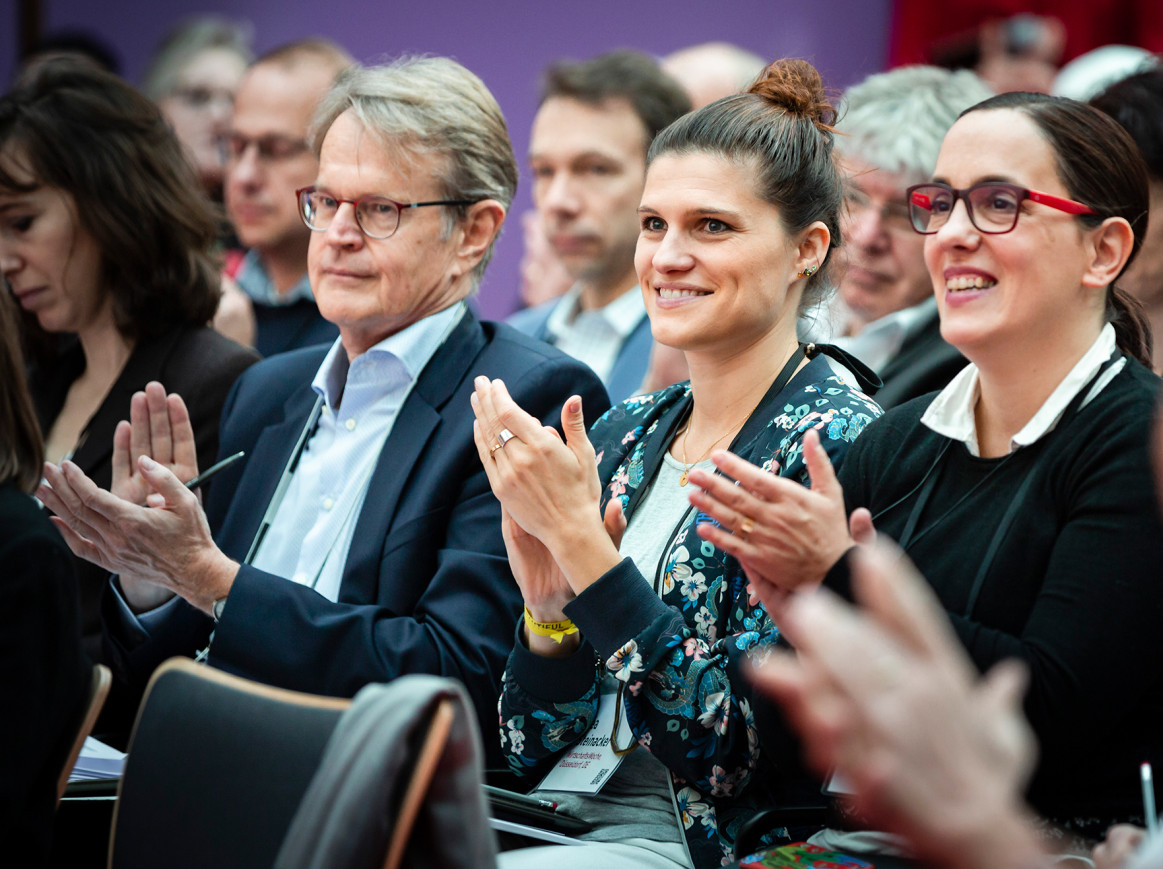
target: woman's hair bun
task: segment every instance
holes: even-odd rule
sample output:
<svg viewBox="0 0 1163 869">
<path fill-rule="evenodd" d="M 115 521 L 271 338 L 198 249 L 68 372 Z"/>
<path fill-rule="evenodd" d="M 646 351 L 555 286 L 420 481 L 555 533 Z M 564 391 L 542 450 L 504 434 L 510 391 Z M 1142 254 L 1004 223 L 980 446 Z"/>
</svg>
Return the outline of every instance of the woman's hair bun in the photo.
<svg viewBox="0 0 1163 869">
<path fill-rule="evenodd" d="M 819 73 L 811 64 L 803 59 L 778 59 L 770 64 L 751 86 L 748 91 L 791 113 L 811 120 L 819 127 L 830 131 L 837 117 L 836 109 L 830 102 Z"/>
</svg>

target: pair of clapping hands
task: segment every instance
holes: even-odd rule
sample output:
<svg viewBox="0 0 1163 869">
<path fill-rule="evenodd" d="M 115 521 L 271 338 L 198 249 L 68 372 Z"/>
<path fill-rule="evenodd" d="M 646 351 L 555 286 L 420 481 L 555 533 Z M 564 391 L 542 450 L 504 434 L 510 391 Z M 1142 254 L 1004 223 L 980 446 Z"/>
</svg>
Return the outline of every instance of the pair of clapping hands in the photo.
<svg viewBox="0 0 1163 869">
<path fill-rule="evenodd" d="M 187 408 L 179 395 L 167 395 L 161 383 L 153 382 L 132 397 L 130 421 L 121 421 L 115 429 L 112 458 L 112 483 L 109 491 L 102 490 L 71 461 L 44 465 L 44 480 L 36 495 L 54 514 L 53 521 L 74 554 L 121 576 L 121 590 L 134 610 L 150 609 L 177 594 L 208 613 L 214 600 L 225 597 L 238 567 L 215 546 L 198 496 L 183 485 L 198 473 L 196 444 Z"/>
<path fill-rule="evenodd" d="M 601 488 L 578 397 L 567 400 L 562 412 L 564 439 L 515 404 L 501 381 L 479 377 L 473 397 L 476 446 L 494 492 L 502 504 L 509 557 L 529 607 L 540 620 L 557 620 L 565 603 L 618 562 L 617 548 L 625 522 L 618 499 L 611 499 L 604 516 L 599 515 Z M 690 471 L 691 503 L 720 524 L 702 523 L 698 535 L 738 559 L 759 596 L 771 609 L 797 588 L 817 586 L 855 540 L 873 536 L 867 510 L 856 510 L 850 524 L 845 515 L 843 493 L 816 430 L 804 435 L 804 456 L 812 488 L 763 470 L 722 449 L 711 454 L 720 475 L 696 468 Z"/>
<path fill-rule="evenodd" d="M 803 737 L 809 761 L 822 773 L 837 768 L 855 788 L 857 809 L 876 826 L 905 835 L 921 855 L 939 865 L 968 869 L 1031 869 L 1043 860 L 1020 795 L 1034 763 L 1034 738 L 1020 710 L 1026 678 L 1022 665 L 1006 661 L 979 679 L 932 591 L 899 550 L 876 540 L 867 510 L 845 519 L 842 492 L 815 431 L 803 438 L 811 489 L 766 472 L 723 450 L 712 454 L 721 475 L 692 470 L 692 503 L 720 523 L 700 526 L 699 535 L 737 557 L 797 653 L 776 652 L 754 673 L 758 687 L 778 699 Z M 601 546 L 615 549 L 624 524 L 619 507 L 611 506 L 603 520 L 596 515 L 601 489 L 577 399 L 570 399 L 563 410 L 564 440 L 515 406 L 501 382 L 480 378 L 473 401 L 477 447 L 494 490 L 506 510 L 510 556 L 529 603 L 529 577 L 522 577 L 521 546 L 544 544 L 541 562 L 524 561 L 531 573 L 557 573 L 561 587 L 536 599 L 553 616 L 582 583 L 569 574 L 574 565 L 564 560 L 571 538 L 579 547 L 603 530 Z M 862 543 L 853 555 L 853 589 L 858 608 L 815 586 L 853 542 Z"/>
</svg>

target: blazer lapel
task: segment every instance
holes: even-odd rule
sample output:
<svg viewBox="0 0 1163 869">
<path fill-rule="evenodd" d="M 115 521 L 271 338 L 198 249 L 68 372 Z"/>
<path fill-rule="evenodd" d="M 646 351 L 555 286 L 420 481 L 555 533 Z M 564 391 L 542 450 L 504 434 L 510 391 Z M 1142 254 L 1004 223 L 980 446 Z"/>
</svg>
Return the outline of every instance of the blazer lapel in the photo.
<svg viewBox="0 0 1163 869">
<path fill-rule="evenodd" d="M 219 545 L 226 554 L 240 560 L 245 557 L 264 516 L 317 398 L 309 383 L 296 390 L 284 405 L 284 422 L 263 429 L 246 459 L 246 467 L 236 489 L 249 493 L 246 499 L 235 499 L 218 535 Z"/>
<path fill-rule="evenodd" d="M 399 413 L 375 467 L 357 523 L 346 563 L 339 599 L 350 602 L 376 600 L 379 577 L 379 559 L 409 479 L 422 464 L 425 449 L 441 421 L 447 403 L 464 381 L 486 342 L 483 328 L 471 311 L 466 310 L 464 316 L 425 367 Z M 470 413 L 468 406 L 454 411 Z"/>
</svg>

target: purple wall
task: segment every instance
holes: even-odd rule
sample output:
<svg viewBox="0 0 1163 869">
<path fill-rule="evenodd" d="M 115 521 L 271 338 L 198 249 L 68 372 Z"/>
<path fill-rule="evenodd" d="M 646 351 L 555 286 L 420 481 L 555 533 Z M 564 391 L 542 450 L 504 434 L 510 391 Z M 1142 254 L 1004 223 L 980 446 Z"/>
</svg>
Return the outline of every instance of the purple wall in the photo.
<svg viewBox="0 0 1163 869">
<path fill-rule="evenodd" d="M 411 51 L 452 56 L 480 75 L 498 99 L 506 115 L 518 157 L 523 159 L 535 108 L 539 70 L 558 57 L 585 58 L 610 48 L 631 47 L 660 55 L 694 43 L 717 40 L 733 42 L 767 57 L 800 56 L 815 62 L 829 86 L 842 88 L 883 67 L 887 51 L 890 0 L 820 0 L 793 3 L 770 0 L 669 0 L 665 2 L 586 0 L 579 2 L 439 2 L 378 0 L 311 0 L 202 0 L 44 0 L 44 29 L 88 28 L 114 45 L 122 55 L 126 76 L 135 81 L 152 48 L 177 19 L 198 12 L 217 12 L 253 22 L 259 52 L 304 35 L 320 34 L 337 40 L 364 62 Z M 488 316 L 502 316 L 516 305 L 517 268 L 521 234 L 514 218 L 500 244 L 481 291 L 480 307 Z M 0 27 L 0 75 L 13 69 L 16 52 L 14 27 Z M 530 207 L 527 176 L 524 172 L 513 215 Z"/>
</svg>

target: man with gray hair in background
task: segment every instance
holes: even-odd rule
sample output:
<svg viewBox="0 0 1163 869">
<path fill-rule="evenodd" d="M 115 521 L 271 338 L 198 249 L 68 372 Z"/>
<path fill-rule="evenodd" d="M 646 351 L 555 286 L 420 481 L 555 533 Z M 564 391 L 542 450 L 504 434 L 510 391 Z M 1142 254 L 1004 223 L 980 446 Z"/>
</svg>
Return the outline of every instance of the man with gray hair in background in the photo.
<svg viewBox="0 0 1163 869">
<path fill-rule="evenodd" d="M 121 575 L 103 613 L 119 677 L 138 688 L 163 658 L 208 648 L 209 664 L 268 684 L 325 695 L 351 696 L 366 684 L 410 673 L 442 674 L 464 682 L 480 722 L 495 722 L 497 689 L 522 602 L 505 554 L 500 511 L 473 440 L 473 378 L 503 378 L 516 401 L 548 425 L 558 425 L 565 400 L 579 394 L 588 420 L 609 407 L 602 386 L 584 365 L 505 326 L 477 321 L 465 302 L 481 278 L 515 191 L 517 167 L 501 110 L 481 80 L 451 59 L 423 58 L 349 72 L 322 102 L 313 146 L 320 161 L 315 179 L 297 192 L 300 217 L 311 232 L 307 268 L 322 315 L 340 329 L 335 344 L 279 354 L 239 379 L 225 403 L 221 454 L 246 453 L 216 479 L 205 509 L 182 482 L 196 463 L 184 445 L 192 442 L 181 400 L 154 383 L 146 390 L 150 419 L 135 418 L 133 444 L 152 444 L 152 455 L 124 455 L 121 465 L 140 475 L 152 510 L 98 489 L 73 465 L 45 469 L 52 489 L 41 488 L 75 552 Z"/>
<path fill-rule="evenodd" d="M 965 364 L 964 358 L 942 339 L 932 282 L 923 258 L 924 237 L 914 232 L 909 221 L 906 193 L 908 186 L 930 180 L 944 135 L 963 110 L 993 95 L 973 73 L 913 65 L 874 75 L 848 91 L 837 128 L 846 135 L 837 136 L 836 147 L 847 175 L 847 203 L 841 252 L 848 263 L 839 284 L 830 335 L 814 332 L 820 340 L 830 340 L 861 359 L 877 372 L 885 384 L 874 397 L 885 409 L 944 386 Z"/>
</svg>

